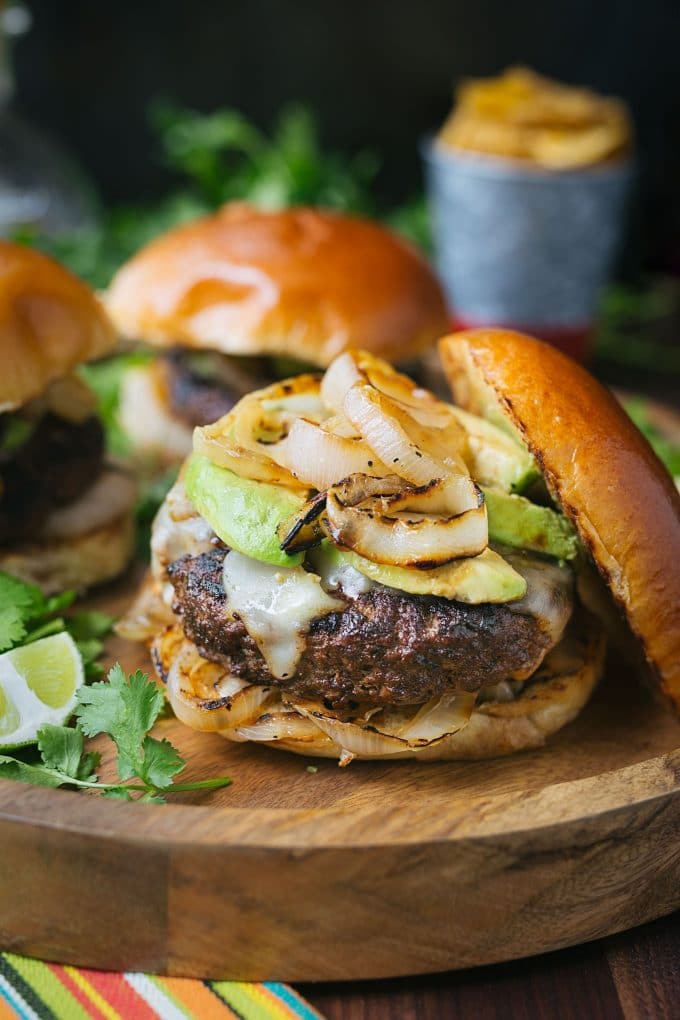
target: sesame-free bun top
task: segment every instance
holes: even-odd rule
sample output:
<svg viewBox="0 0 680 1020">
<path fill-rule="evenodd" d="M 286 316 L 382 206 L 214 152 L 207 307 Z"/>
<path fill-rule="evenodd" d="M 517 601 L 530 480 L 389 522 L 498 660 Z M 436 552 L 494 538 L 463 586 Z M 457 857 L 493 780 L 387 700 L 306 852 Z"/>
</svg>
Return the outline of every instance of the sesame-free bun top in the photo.
<svg viewBox="0 0 680 1020">
<path fill-rule="evenodd" d="M 443 365 L 457 402 L 470 410 L 487 415 L 502 412 L 522 436 L 540 466 L 550 492 L 576 526 L 585 545 L 640 642 L 660 688 L 677 709 L 680 704 L 680 496 L 668 472 L 614 397 L 582 367 L 557 350 L 523 334 L 495 329 L 478 329 L 447 336 L 439 343 Z"/>
<path fill-rule="evenodd" d="M 110 314 L 122 335 L 164 347 L 180 346 L 216 351 L 229 355 L 280 355 L 324 367 L 344 348 L 360 347 L 392 361 L 405 362 L 437 339 L 448 326 L 443 291 L 425 260 L 409 244 L 375 223 L 309 207 L 267 212 L 236 202 L 211 215 L 171 230 L 145 247 L 117 273 L 105 297 Z"/>
<path fill-rule="evenodd" d="M 69 373 L 82 362 L 103 355 L 114 346 L 115 339 L 114 329 L 98 299 L 85 284 L 55 261 L 34 249 L 0 240 L 0 399 L 0 413 L 16 409 L 43 392 L 50 382 Z"/>
</svg>

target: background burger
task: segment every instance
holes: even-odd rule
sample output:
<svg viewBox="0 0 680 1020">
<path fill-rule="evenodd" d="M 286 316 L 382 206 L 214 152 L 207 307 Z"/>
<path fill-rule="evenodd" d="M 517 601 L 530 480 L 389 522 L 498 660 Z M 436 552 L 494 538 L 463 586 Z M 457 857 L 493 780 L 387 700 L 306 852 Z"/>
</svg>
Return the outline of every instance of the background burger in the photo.
<svg viewBox="0 0 680 1020">
<path fill-rule="evenodd" d="M 680 574 L 669 567 L 680 557 L 680 497 L 666 471 L 617 403 L 586 371 L 553 349 L 517 333 L 473 330 L 441 341 L 444 366 L 461 409 L 441 402 L 365 352 L 347 352 L 333 362 L 321 382 L 305 375 L 251 394 L 215 425 L 196 430 L 193 452 L 155 521 L 152 545 L 155 583 L 165 605 L 166 626 L 154 625 L 153 658 L 177 716 L 191 726 L 307 754 L 341 758 L 419 757 L 425 759 L 484 758 L 538 745 L 581 711 L 602 672 L 606 645 L 601 624 L 583 605 L 577 581 L 594 562 L 640 640 L 651 670 L 670 699 L 680 702 Z"/>
<path fill-rule="evenodd" d="M 126 474 L 105 462 L 103 431 L 95 412 L 95 396 L 75 373 L 80 364 L 110 352 L 116 335 L 101 305 L 85 285 L 55 262 L 32 249 L 0 241 L 0 532 L 0 569 L 39 585 L 47 594 L 67 588 L 82 589 L 117 576 L 129 560 L 133 542 L 132 508 L 136 489 Z"/>
<path fill-rule="evenodd" d="M 416 250 L 387 230 L 371 222 L 310 208 L 270 212 L 234 203 L 209 216 L 172 230 L 147 246 L 119 271 L 108 290 L 107 307 L 122 336 L 160 348 L 164 355 L 148 367 L 131 369 L 123 385 L 121 420 L 138 451 L 159 455 L 170 461 L 181 459 L 191 450 L 191 429 L 215 421 L 252 389 L 309 367 L 324 368 L 347 347 L 360 346 L 395 363 L 410 362 L 435 342 L 448 325 L 443 294 L 432 271 Z"/>
</svg>

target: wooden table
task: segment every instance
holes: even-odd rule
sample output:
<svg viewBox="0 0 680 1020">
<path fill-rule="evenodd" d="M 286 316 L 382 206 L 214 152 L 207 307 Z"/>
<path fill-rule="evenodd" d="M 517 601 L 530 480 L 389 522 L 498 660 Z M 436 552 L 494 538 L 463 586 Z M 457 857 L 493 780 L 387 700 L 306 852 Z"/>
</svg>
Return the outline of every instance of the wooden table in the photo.
<svg viewBox="0 0 680 1020">
<path fill-rule="evenodd" d="M 526 960 L 429 977 L 376 982 L 299 986 L 300 992 L 330 1020 L 507 1020 L 677 1020 L 680 1016 L 680 912 L 640 928 L 590 944 Z M 358 952 L 370 952 L 369 946 L 356 948 Z"/>
</svg>

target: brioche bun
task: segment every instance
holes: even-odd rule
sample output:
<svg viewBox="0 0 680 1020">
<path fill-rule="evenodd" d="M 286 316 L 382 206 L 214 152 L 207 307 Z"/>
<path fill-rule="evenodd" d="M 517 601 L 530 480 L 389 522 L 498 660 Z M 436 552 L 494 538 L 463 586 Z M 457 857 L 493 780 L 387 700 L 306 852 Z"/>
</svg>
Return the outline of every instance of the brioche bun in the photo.
<svg viewBox="0 0 680 1020">
<path fill-rule="evenodd" d="M 551 346 L 520 333 L 482 328 L 454 334 L 439 342 L 443 365 L 457 403 L 476 413 L 502 412 L 536 457 L 551 494 L 578 529 L 578 533 L 642 647 L 660 689 L 676 708 L 680 708 L 680 497 L 667 471 L 614 397 L 582 367 Z"/>
<path fill-rule="evenodd" d="M 522 693 L 512 701 L 487 701 L 476 706 L 464 728 L 422 748 L 408 748 L 391 754 L 371 747 L 370 725 L 367 729 L 367 749 L 353 754 L 356 759 L 480 760 L 542 746 L 546 739 L 576 717 L 587 702 L 602 673 L 605 653 L 605 638 L 594 618 L 581 614 L 560 644 L 548 655 Z M 234 741 L 252 740 L 306 756 L 334 758 L 342 757 L 344 744 L 331 737 L 322 726 L 332 715 L 319 702 L 318 713 L 273 689 L 243 685 L 241 689 L 220 698 L 220 687 L 232 691 L 233 681 L 225 667 L 206 660 L 177 624 L 164 630 L 152 643 L 152 657 L 159 676 L 165 680 L 168 698 L 178 718 L 192 727 L 218 733 Z M 277 738 L 270 734 L 278 716 L 286 720 Z M 361 740 L 361 726 L 345 722 L 354 732 L 354 741 Z M 262 735 L 258 736 L 258 716 Z M 250 709 L 252 724 L 247 718 Z"/>
<path fill-rule="evenodd" d="M 172 230 L 147 245 L 120 270 L 112 282 L 105 299 L 114 323 L 125 337 L 163 347 L 183 347 L 216 351 L 226 355 L 281 356 L 323 367 L 347 347 L 360 347 L 394 362 L 406 362 L 435 341 L 447 327 L 446 305 L 440 286 L 425 260 L 407 243 L 375 223 L 318 209 L 300 208 L 271 212 L 234 202 L 211 215 Z"/>
<path fill-rule="evenodd" d="M 30 248 L 0 240 L 0 365 L 0 413 L 15 410 L 44 391 L 52 381 L 68 374 L 81 363 L 107 353 L 115 343 L 115 332 L 103 308 L 91 290 L 74 275 L 47 256 Z"/>
</svg>

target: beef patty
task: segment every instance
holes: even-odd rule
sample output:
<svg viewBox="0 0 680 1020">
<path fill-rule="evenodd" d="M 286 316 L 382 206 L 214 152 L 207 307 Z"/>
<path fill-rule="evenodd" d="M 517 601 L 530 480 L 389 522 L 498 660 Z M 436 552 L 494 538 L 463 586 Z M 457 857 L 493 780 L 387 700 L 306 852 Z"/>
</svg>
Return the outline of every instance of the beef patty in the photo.
<svg viewBox="0 0 680 1020">
<path fill-rule="evenodd" d="M 47 413 L 39 421 L 26 441 L 14 449 L 2 451 L 0 442 L 0 545 L 13 544 L 22 540 L 35 537 L 52 509 L 74 502 L 96 481 L 103 467 L 104 451 L 104 438 L 101 423 L 95 415 L 78 424 L 65 420 L 52 413 Z M 8 426 L 9 416 L 0 420 L 0 430 L 4 431 Z"/>
<path fill-rule="evenodd" d="M 171 565 L 168 572 L 175 591 L 175 611 L 181 616 L 184 631 L 205 658 L 225 665 L 233 674 L 253 684 L 284 686 L 294 697 L 322 699 L 328 708 L 355 708 L 359 705 L 420 704 L 439 694 L 457 691 L 473 691 L 505 679 L 518 670 L 534 670 L 552 641 L 534 617 L 514 612 L 504 605 L 469 605 L 431 596 L 414 596 L 379 585 L 353 598 L 340 593 L 347 603 L 346 609 L 315 619 L 308 630 L 305 650 L 291 679 L 274 679 L 255 642 L 248 634 L 242 622 L 227 615 L 227 600 L 222 581 L 224 547 L 195 557 L 186 556 Z"/>
<path fill-rule="evenodd" d="M 267 385 L 274 377 L 269 373 L 264 359 L 251 358 L 248 370 L 224 357 L 212 355 L 217 363 L 210 372 L 210 354 L 205 352 L 194 353 L 176 349 L 159 360 L 169 407 L 176 417 L 192 428 L 213 423 L 230 411 L 235 404 L 246 394 L 257 388 Z M 206 362 L 205 371 L 198 371 L 198 362 L 202 359 Z"/>
</svg>

